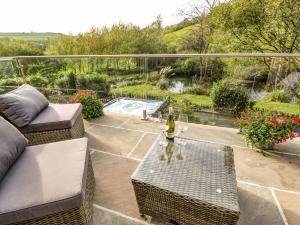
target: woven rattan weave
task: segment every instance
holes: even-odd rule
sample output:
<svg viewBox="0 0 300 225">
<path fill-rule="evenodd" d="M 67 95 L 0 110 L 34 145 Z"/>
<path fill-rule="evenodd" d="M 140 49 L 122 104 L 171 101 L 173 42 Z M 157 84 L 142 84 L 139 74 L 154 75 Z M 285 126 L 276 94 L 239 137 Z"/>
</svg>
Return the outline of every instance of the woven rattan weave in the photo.
<svg viewBox="0 0 300 225">
<path fill-rule="evenodd" d="M 20 131 L 24 134 L 24 135 L 29 141 L 29 145 L 34 145 L 43 144 L 60 141 L 66 140 L 74 138 L 78 138 L 83 137 L 84 133 L 84 127 L 82 115 L 79 115 L 72 128 L 66 129 L 60 129 L 41 132 L 32 132 L 28 133 Z"/>
<path fill-rule="evenodd" d="M 238 197 L 233 154 L 232 148 L 218 144 L 211 143 L 179 138 L 175 138 L 174 142 L 169 142 L 168 148 L 163 148 L 161 142 L 165 139 L 162 135 L 156 141 L 151 148 L 132 176 L 132 181 L 140 213 L 177 222 L 178 224 L 201 225 L 225 225 L 237 224 L 240 211 L 238 201 Z M 184 141 L 186 145 L 177 145 Z M 167 160 L 169 155 L 170 161 Z"/>
<path fill-rule="evenodd" d="M 86 181 L 85 182 L 85 190 L 83 204 L 81 207 L 65 211 L 51 215 L 20 223 L 14 224 L 15 225 L 93 225 L 93 218 L 92 220 L 93 213 L 93 199 L 95 184 L 94 175 L 92 166 L 91 159 L 89 159 Z"/>
</svg>

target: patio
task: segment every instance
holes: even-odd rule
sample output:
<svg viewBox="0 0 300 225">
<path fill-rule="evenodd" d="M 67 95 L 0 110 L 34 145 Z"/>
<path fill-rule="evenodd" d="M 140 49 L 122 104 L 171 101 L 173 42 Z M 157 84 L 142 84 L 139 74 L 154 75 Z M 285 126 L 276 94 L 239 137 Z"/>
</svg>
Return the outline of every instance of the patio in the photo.
<svg viewBox="0 0 300 225">
<path fill-rule="evenodd" d="M 300 218 L 300 159 L 299 139 L 295 140 L 283 145 L 278 145 L 274 151 L 270 151 L 269 155 L 265 156 L 247 147 L 237 129 L 226 128 L 195 124 L 188 124 L 188 130 L 182 135 L 197 140 L 203 140 L 230 145 L 234 150 L 236 171 L 238 183 L 241 212 L 239 225 L 258 225 L 262 224 L 283 225 L 296 225 Z M 130 178 L 131 175 L 150 147 L 160 133 L 160 123 L 152 121 L 144 121 L 137 117 L 114 113 L 106 113 L 102 118 L 85 122 L 86 134 L 89 140 L 96 181 L 96 191 L 94 201 L 94 225 L 115 225 L 168 224 L 155 218 L 149 222 L 140 217 L 137 206 Z"/>
</svg>

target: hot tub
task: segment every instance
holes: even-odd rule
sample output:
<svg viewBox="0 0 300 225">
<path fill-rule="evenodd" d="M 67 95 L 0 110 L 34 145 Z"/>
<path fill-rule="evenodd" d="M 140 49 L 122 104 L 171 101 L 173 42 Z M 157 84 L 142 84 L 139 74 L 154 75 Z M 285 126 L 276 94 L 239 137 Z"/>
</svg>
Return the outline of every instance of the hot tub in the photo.
<svg viewBox="0 0 300 225">
<path fill-rule="evenodd" d="M 142 116 L 143 114 L 143 109 L 146 109 L 147 113 L 147 115 L 151 115 L 157 112 L 161 107 L 164 103 L 164 101 L 160 100 L 148 100 L 144 99 L 124 98 L 117 98 L 105 104 L 104 108 L 104 112 L 117 112 L 126 114 Z"/>
</svg>

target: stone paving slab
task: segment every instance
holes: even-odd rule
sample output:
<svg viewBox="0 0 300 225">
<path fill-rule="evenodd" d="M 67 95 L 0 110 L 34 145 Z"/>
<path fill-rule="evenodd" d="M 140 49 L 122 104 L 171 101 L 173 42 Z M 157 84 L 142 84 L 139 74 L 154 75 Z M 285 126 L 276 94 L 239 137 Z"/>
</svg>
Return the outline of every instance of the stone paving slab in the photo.
<svg viewBox="0 0 300 225">
<path fill-rule="evenodd" d="M 133 117 L 127 121 L 124 123 L 123 123 L 121 127 L 123 128 L 136 130 L 140 130 L 146 132 L 160 133 L 161 132 L 160 127 L 164 124 L 162 123 L 154 122 L 151 120 L 142 120 L 141 118 L 137 117 Z"/>
<path fill-rule="evenodd" d="M 288 155 L 280 154 L 271 154 L 264 156 L 260 153 L 253 150 L 234 146 L 234 154 L 237 179 L 247 181 L 265 186 L 277 187 L 278 188 L 291 190 L 300 192 L 300 161 L 298 157 Z"/>
<path fill-rule="evenodd" d="M 97 152 L 95 151 L 92 155 L 92 161 L 95 175 L 96 185 L 95 195 L 94 200 L 95 204 L 99 205 L 106 208 L 113 210 L 132 217 L 138 218 L 139 216 L 137 205 L 130 177 L 139 163 L 139 162 L 132 160 L 114 156 L 104 153 Z"/>
<path fill-rule="evenodd" d="M 285 192 L 277 191 L 276 190 L 276 195 L 281 206 L 283 210 L 286 217 L 287 221 L 289 225 L 299 225 L 300 223 L 300 194 L 294 194 Z"/>
<path fill-rule="evenodd" d="M 299 161 L 300 159 L 300 138 L 297 138 L 293 140 L 289 140 L 287 143 L 283 144 L 280 144 L 275 146 L 275 150 L 285 153 L 287 153 L 298 154 L 299 156 Z"/>
<path fill-rule="evenodd" d="M 119 154 L 125 156 L 131 151 L 132 151 L 135 146 L 139 140 L 143 135 L 143 133 L 115 128 L 111 127 L 101 126 L 96 125 L 86 130 L 86 136 L 89 140 L 90 147 L 96 149 L 109 152 L 115 154 Z"/>
<path fill-rule="evenodd" d="M 238 225 L 285 225 L 279 213 L 278 209 L 270 191 L 270 190 L 249 185 L 238 183 L 239 200 L 240 206 L 241 211 L 240 218 Z"/>
<path fill-rule="evenodd" d="M 153 144 L 156 139 L 157 139 L 158 135 L 159 134 L 154 134 L 146 133 L 143 137 L 142 139 L 136 147 L 135 149 L 130 156 L 130 157 L 135 158 L 141 160 L 143 159 L 149 149 Z"/>
<path fill-rule="evenodd" d="M 131 116 L 124 114 L 120 113 L 108 112 L 110 113 L 105 112 L 105 116 L 95 119 L 89 120 L 89 122 L 95 124 L 99 124 L 113 126 L 117 127 L 123 124 L 127 120 L 131 118 Z"/>
</svg>

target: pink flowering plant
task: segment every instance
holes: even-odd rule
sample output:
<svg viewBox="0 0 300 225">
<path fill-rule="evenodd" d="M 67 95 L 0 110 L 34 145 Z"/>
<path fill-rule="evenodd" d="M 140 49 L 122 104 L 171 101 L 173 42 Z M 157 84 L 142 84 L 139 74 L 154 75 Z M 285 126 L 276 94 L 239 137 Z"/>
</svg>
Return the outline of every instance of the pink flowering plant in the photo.
<svg viewBox="0 0 300 225">
<path fill-rule="evenodd" d="M 244 135 L 246 142 L 250 145 L 263 150 L 272 149 L 275 144 L 285 143 L 287 140 L 297 138 L 299 133 L 295 132 L 296 127 L 300 125 L 300 118 L 287 116 L 278 113 L 262 111 L 254 110 L 249 110 L 242 113 L 240 117 L 237 119 L 237 123 Z"/>
<path fill-rule="evenodd" d="M 83 111 L 82 109 L 83 117 L 86 119 L 90 119 L 97 118 L 103 115 L 103 104 L 100 99 L 99 100 L 95 91 L 87 90 L 80 90 L 75 93 L 75 95 L 69 101 L 70 104 L 75 103 L 81 103 L 83 106 Z"/>
</svg>

